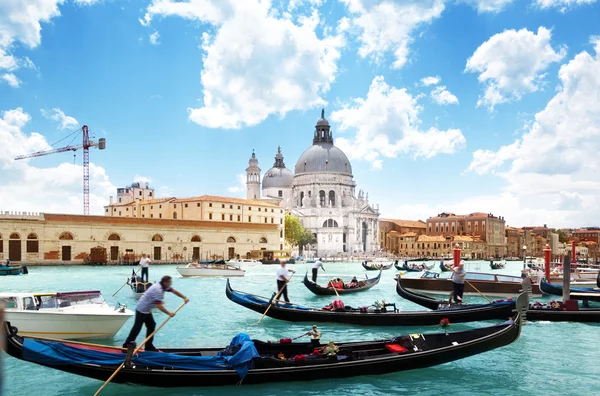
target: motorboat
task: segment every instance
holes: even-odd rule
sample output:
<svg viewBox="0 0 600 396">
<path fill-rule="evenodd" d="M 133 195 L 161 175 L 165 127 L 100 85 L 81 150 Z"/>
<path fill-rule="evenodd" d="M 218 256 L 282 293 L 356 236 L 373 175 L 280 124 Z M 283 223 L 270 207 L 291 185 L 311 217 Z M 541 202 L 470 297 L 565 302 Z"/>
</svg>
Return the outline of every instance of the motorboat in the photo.
<svg viewBox="0 0 600 396">
<path fill-rule="evenodd" d="M 243 258 L 239 258 L 241 259 L 232 259 L 227 261 L 228 264 L 262 264 L 259 260 L 253 259 Z"/>
<path fill-rule="evenodd" d="M 61 339 L 108 339 L 114 336 L 134 313 L 123 305 L 112 307 L 105 302 L 100 291 L 77 291 L 75 292 L 38 293 L 18 293 L 6 292 L 0 293 L 0 301 L 5 307 L 5 320 L 10 322 L 19 328 L 20 334 L 28 336 L 60 338 Z"/>
<path fill-rule="evenodd" d="M 15 275 L 28 274 L 28 269 L 26 264 L 19 266 L 0 265 L 0 276 Z"/>
<path fill-rule="evenodd" d="M 185 266 L 180 266 L 176 268 L 180 275 L 187 277 L 240 277 L 245 275 L 245 271 L 239 268 L 229 264 L 198 264 L 192 263 Z"/>
</svg>

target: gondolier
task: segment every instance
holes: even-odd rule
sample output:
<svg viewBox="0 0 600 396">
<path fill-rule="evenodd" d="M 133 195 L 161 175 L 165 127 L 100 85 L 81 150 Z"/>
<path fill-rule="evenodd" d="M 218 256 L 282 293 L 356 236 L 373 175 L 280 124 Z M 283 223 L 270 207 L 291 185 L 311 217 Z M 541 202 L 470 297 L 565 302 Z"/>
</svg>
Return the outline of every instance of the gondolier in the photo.
<svg viewBox="0 0 600 396">
<path fill-rule="evenodd" d="M 320 258 L 313 264 L 312 271 L 312 281 L 315 282 L 317 281 L 318 271 L 319 269 L 325 270 L 323 266 L 322 258 Z"/>
<path fill-rule="evenodd" d="M 183 299 L 185 303 L 190 302 L 188 298 L 179 292 L 172 288 L 172 279 L 169 275 L 164 275 L 159 283 L 156 283 L 148 289 L 140 299 L 136 307 L 135 318 L 134 324 L 122 348 L 127 348 L 129 343 L 134 342 L 141 330 L 143 324 L 146 326 L 148 337 L 155 329 L 156 325 L 152 313 L 152 308 L 155 307 L 164 313 L 172 317 L 176 315 L 165 308 L 163 302 L 165 292 L 170 292 L 178 296 Z M 153 344 L 153 338 L 150 338 L 145 345 L 145 351 L 157 351 Z"/>
<path fill-rule="evenodd" d="M 279 269 L 278 269 L 276 274 L 277 284 L 277 290 L 281 291 L 280 296 L 281 294 L 286 302 L 290 302 L 288 297 L 287 290 L 287 284 L 290 278 L 290 272 L 295 273 L 295 270 L 290 270 L 286 268 L 286 261 L 284 260 L 280 263 L 281 265 Z"/>
<path fill-rule="evenodd" d="M 141 274 L 142 282 L 148 282 L 149 274 L 149 266 L 151 262 L 150 258 L 145 254 L 143 254 L 141 259 L 140 260 L 139 265 L 141 268 Z"/>
<path fill-rule="evenodd" d="M 450 296 L 450 303 L 453 296 L 456 304 L 462 302 L 464 290 L 464 282 L 465 284 L 464 277 L 466 276 L 466 272 L 464 268 L 464 263 L 461 261 L 457 267 L 452 268 L 453 273 L 451 278 L 453 283 L 453 291 Z"/>
</svg>

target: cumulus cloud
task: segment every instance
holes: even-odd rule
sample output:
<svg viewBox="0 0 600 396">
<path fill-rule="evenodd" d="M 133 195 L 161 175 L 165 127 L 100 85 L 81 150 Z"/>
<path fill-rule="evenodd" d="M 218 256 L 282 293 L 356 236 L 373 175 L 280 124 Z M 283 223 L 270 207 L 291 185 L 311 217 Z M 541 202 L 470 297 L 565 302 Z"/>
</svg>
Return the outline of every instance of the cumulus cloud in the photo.
<svg viewBox="0 0 600 396">
<path fill-rule="evenodd" d="M 552 8 L 558 8 L 562 12 L 564 12 L 571 8 L 576 6 L 587 5 L 592 4 L 597 2 L 597 0 L 535 0 L 536 5 L 543 9 Z"/>
<path fill-rule="evenodd" d="M 429 77 L 425 77 L 420 80 L 422 85 L 425 86 L 437 85 L 438 84 L 441 82 L 441 78 L 438 76 L 427 76 Z"/>
<path fill-rule="evenodd" d="M 441 154 L 451 154 L 462 148 L 467 143 L 460 129 L 441 130 L 435 127 L 423 129 L 418 114 L 423 110 L 416 99 L 405 88 L 399 89 L 388 85 L 382 76 L 378 76 L 372 82 L 365 98 L 356 98 L 344 104 L 342 109 L 333 112 L 331 116 L 332 121 L 337 122 L 341 132 L 356 131 L 354 138 L 337 137 L 336 144 L 352 158 L 363 159 L 372 162 L 375 168 L 381 167 L 380 156 L 393 158 L 400 154 L 405 154 L 416 158 L 420 157 L 428 158 Z"/>
<path fill-rule="evenodd" d="M 230 187 L 227 189 L 229 193 L 233 193 L 236 195 L 245 197 L 246 187 L 246 175 L 242 173 L 237 175 L 236 176 L 237 184 L 234 186 Z"/>
<path fill-rule="evenodd" d="M 438 86 L 431 91 L 431 98 L 437 103 L 441 105 L 458 104 L 459 102 L 457 97 L 449 91 L 447 90 L 446 86 Z"/>
<path fill-rule="evenodd" d="M 2 75 L 2 80 L 10 86 L 14 88 L 18 88 L 21 84 L 21 80 L 16 77 L 13 73 L 6 73 Z"/>
<path fill-rule="evenodd" d="M 511 4 L 512 4 L 514 0 L 460 0 L 460 2 L 468 4 L 472 6 L 480 13 L 484 13 L 488 12 L 493 13 L 497 13 L 504 10 L 506 8 Z"/>
<path fill-rule="evenodd" d="M 349 29 L 358 35 L 360 45 L 358 53 L 361 58 L 368 58 L 378 63 L 382 62 L 388 53 L 393 56 L 392 69 L 399 69 L 408 61 L 410 52 L 409 47 L 418 29 L 440 17 L 445 7 L 443 0 L 419 0 L 398 2 L 387 0 L 343 0 L 350 14 L 349 23 Z"/>
<path fill-rule="evenodd" d="M 539 27 L 537 34 L 524 28 L 518 31 L 514 30 L 506 30 L 493 36 L 478 47 L 474 53 L 467 61 L 465 72 L 479 73 L 478 80 L 485 85 L 485 91 L 478 101 L 477 106 L 486 106 L 492 111 L 497 104 L 520 99 L 523 95 L 537 91 L 542 87 L 545 75 L 544 71 L 553 63 L 562 60 L 566 54 L 566 47 L 555 48 L 550 45 L 551 31 L 543 27 Z"/>
<path fill-rule="evenodd" d="M 42 109 L 40 110 L 42 115 L 46 118 L 50 120 L 58 122 L 58 129 L 72 129 L 78 127 L 79 123 L 74 117 L 68 116 L 59 108 L 54 108 L 50 110 Z"/>
<path fill-rule="evenodd" d="M 26 133 L 24 130 L 31 119 L 30 115 L 21 108 L 1 112 L 0 123 L 0 210 L 29 211 L 68 213 L 83 213 L 82 184 L 82 167 L 68 162 L 62 163 L 55 167 L 40 168 L 32 165 L 35 159 L 14 161 L 15 156 L 51 149 L 44 137 L 37 133 Z M 115 189 L 104 169 L 90 163 L 90 208 L 92 214 L 102 214 L 104 205 L 108 203 L 108 197 Z M 55 157 L 58 163 L 59 158 Z"/>
<path fill-rule="evenodd" d="M 600 149 L 600 114 L 597 110 L 597 105 L 600 101 L 600 39 L 593 39 L 594 54 L 584 50 L 562 66 L 558 74 L 561 84 L 557 93 L 548 103 L 545 108 L 536 114 L 534 121 L 521 136 L 512 143 L 495 150 L 478 150 L 473 153 L 473 159 L 467 170 L 481 174 L 494 173 L 506 182 L 504 192 L 513 196 L 523 217 L 522 222 L 541 223 L 552 219 L 559 225 L 589 225 L 590 219 L 600 218 L 600 185 L 597 174 L 600 164 L 597 154 Z"/>
<path fill-rule="evenodd" d="M 158 31 L 155 31 L 149 35 L 149 40 L 150 44 L 155 45 L 161 44 L 159 42 L 160 35 Z"/>
<path fill-rule="evenodd" d="M 151 183 L 152 181 L 153 180 L 149 177 L 136 174 L 133 180 L 134 182 L 143 183 Z"/>
</svg>

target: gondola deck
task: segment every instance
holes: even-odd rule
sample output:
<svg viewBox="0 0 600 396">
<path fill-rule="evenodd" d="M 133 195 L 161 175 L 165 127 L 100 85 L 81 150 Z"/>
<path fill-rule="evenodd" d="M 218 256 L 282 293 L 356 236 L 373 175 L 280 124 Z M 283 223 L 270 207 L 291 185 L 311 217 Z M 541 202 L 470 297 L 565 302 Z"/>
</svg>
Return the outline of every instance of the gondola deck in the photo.
<svg viewBox="0 0 600 396">
<path fill-rule="evenodd" d="M 332 288 L 323 287 L 312 281 L 308 279 L 308 274 L 307 272 L 303 281 L 304 285 L 312 292 L 317 295 L 324 296 L 330 296 L 337 295 L 336 292 L 341 295 L 354 293 L 368 290 L 378 284 L 381 278 L 381 270 L 377 277 L 372 278 L 361 281 L 365 285 L 352 288 L 338 289 L 337 288 L 335 292 Z"/>
</svg>

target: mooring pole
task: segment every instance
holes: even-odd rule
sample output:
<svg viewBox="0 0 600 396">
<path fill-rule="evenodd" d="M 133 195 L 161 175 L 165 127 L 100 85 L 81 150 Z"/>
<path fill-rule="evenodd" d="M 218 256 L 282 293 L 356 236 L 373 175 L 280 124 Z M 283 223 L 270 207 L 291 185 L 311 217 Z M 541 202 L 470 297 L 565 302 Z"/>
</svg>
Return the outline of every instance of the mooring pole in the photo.
<svg viewBox="0 0 600 396">
<path fill-rule="evenodd" d="M 571 258 L 568 254 L 563 259 L 563 303 L 570 299 L 570 286 L 571 266 Z"/>
</svg>

